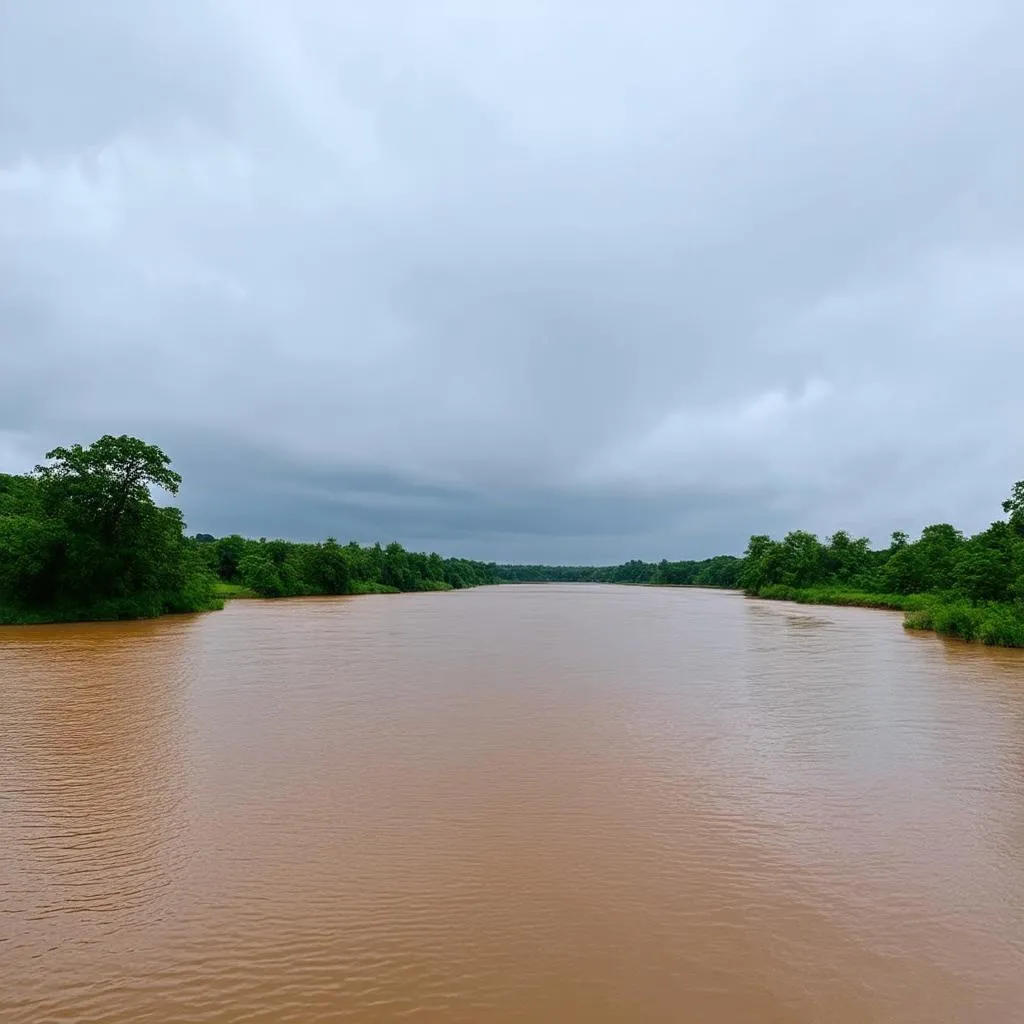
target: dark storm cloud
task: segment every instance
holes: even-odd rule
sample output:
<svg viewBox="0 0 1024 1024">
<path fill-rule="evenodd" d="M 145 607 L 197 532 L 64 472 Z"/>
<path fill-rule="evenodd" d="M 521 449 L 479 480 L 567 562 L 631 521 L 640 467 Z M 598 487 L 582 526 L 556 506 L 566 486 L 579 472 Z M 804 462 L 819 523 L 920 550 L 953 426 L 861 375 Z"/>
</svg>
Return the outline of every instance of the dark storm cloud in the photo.
<svg viewBox="0 0 1024 1024">
<path fill-rule="evenodd" d="M 1014 1 L 818 5 L 535 2 L 343 5 L 326 2 L 50 3 L 0 6 L 0 468 L 24 469 L 52 442 L 132 431 L 166 446 L 187 478 L 181 500 L 193 529 L 273 535 L 381 538 L 502 559 L 612 560 L 740 549 L 750 531 L 845 526 L 875 536 L 941 518 L 983 526 L 1024 464 L 1019 382 L 1024 376 L 1024 137 L 1017 127 L 1024 88 L 1018 49 L 1024 14 Z"/>
</svg>

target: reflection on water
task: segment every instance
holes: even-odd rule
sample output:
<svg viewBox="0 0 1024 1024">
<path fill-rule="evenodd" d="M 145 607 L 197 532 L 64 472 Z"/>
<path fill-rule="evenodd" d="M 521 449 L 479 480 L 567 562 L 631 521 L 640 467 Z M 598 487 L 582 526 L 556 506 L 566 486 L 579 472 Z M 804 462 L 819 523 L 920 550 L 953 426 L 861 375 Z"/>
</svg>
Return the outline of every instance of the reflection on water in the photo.
<svg viewBox="0 0 1024 1024">
<path fill-rule="evenodd" d="M 0 976 L 0 1019 L 7 1021 L 385 1021 L 407 1014 L 434 1021 L 1016 1021 L 1024 1018 L 1024 657 L 903 633 L 898 615 L 858 609 L 799 608 L 706 591 L 551 586 L 376 598 L 234 603 L 222 614 L 138 624 L 0 630 Z"/>
</svg>

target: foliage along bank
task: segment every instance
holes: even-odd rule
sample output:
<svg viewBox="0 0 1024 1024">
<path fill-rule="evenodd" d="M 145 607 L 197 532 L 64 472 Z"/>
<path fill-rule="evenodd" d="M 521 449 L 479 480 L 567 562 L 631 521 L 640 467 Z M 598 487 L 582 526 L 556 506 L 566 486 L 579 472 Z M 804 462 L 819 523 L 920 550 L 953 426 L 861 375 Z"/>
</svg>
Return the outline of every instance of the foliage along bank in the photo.
<svg viewBox="0 0 1024 1024">
<path fill-rule="evenodd" d="M 107 435 L 88 446 L 59 447 L 46 454 L 46 462 L 25 475 L 0 475 L 0 624 L 137 618 L 220 608 L 224 591 L 236 588 L 267 597 L 449 589 L 497 582 L 493 567 L 479 562 L 408 552 L 400 545 L 362 547 L 357 544 L 302 544 L 241 538 L 186 537 L 180 510 L 155 504 L 152 487 L 177 495 L 181 480 L 160 448 L 131 437 Z"/>
<path fill-rule="evenodd" d="M 401 544 L 362 546 L 353 541 L 341 546 L 333 537 L 319 543 L 298 543 L 279 540 L 251 540 L 235 535 L 218 539 L 200 533 L 195 541 L 201 561 L 219 581 L 238 592 L 264 597 L 278 597 L 449 590 L 496 583 L 495 567 L 481 562 L 407 551 Z"/>
<path fill-rule="evenodd" d="M 542 582 L 609 583 L 656 585 L 699 586 L 729 588 L 737 588 L 744 561 L 736 556 L 721 555 L 703 560 L 670 562 L 666 560 L 656 563 L 633 560 L 620 565 L 598 567 L 576 566 L 522 565 L 497 565 L 496 570 L 500 582 L 517 583 Z"/>
<path fill-rule="evenodd" d="M 823 543 L 805 531 L 793 531 L 779 542 L 765 535 L 751 537 L 738 583 L 749 594 L 769 598 L 798 600 L 804 603 L 851 604 L 905 609 L 907 629 L 931 630 L 965 640 L 1001 646 L 1024 647 L 1024 481 L 1020 481 L 1002 506 L 1006 519 L 994 521 L 987 529 L 969 538 L 949 523 L 926 526 L 916 542 L 900 531 L 893 534 L 888 548 L 872 551 L 866 538 L 854 539 L 841 530 Z"/>
<path fill-rule="evenodd" d="M 583 582 L 705 586 L 743 589 L 748 595 L 808 603 L 890 608 L 905 610 L 907 628 L 928 630 L 993 645 L 1024 647 L 1024 481 L 1017 483 L 1002 508 L 1007 517 L 970 538 L 948 523 L 930 525 L 913 541 L 903 532 L 894 533 L 888 547 L 873 551 L 868 540 L 839 531 L 824 541 L 805 531 L 793 531 L 780 541 L 761 534 L 751 538 L 743 557 L 721 556 L 701 561 L 659 562 L 631 561 L 618 566 L 596 567 L 528 565 L 499 565 L 496 572 L 503 582 Z"/>
</svg>

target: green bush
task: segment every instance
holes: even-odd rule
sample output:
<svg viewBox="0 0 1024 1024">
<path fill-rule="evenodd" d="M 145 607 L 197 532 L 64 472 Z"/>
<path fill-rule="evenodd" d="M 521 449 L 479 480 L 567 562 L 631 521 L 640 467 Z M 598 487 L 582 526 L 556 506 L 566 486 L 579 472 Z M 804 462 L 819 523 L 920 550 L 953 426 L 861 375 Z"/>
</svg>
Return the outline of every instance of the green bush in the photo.
<svg viewBox="0 0 1024 1024">
<path fill-rule="evenodd" d="M 786 600 L 804 604 L 812 604 L 882 608 L 901 610 L 908 608 L 919 595 L 882 594 L 825 587 L 813 587 L 799 588 L 778 584 L 773 584 L 762 588 L 751 595 L 772 600 Z"/>
<path fill-rule="evenodd" d="M 974 641 L 977 637 L 984 611 L 964 600 L 945 603 L 941 602 L 935 605 L 932 612 L 934 628 L 940 634 L 957 637 L 966 641 Z"/>
<path fill-rule="evenodd" d="M 922 631 L 934 631 L 935 627 L 931 607 L 929 606 L 920 609 L 908 611 L 904 620 L 904 628 L 909 630 Z"/>
<path fill-rule="evenodd" d="M 400 593 L 398 588 L 373 581 L 360 580 L 352 581 L 351 588 L 351 593 L 356 595 L 363 594 L 393 594 Z"/>
<path fill-rule="evenodd" d="M 994 602 L 975 604 L 962 600 L 943 601 L 939 600 L 917 609 L 908 611 L 904 623 L 905 629 L 929 631 L 971 642 L 980 642 L 989 646 L 1024 647 L 1024 610 L 1020 606 Z"/>
<path fill-rule="evenodd" d="M 1024 648 L 1024 610 L 1005 605 L 991 607 L 981 621 L 977 636 L 984 644 L 1007 647 Z"/>
</svg>

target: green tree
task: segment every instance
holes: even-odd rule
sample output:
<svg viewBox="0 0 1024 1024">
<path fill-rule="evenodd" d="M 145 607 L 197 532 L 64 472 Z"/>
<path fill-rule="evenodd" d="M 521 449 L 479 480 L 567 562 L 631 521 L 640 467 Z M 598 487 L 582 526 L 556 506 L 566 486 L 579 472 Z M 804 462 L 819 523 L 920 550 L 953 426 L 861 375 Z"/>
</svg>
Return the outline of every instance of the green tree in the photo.
<svg viewBox="0 0 1024 1024">
<path fill-rule="evenodd" d="M 388 544 L 384 552 L 380 580 L 384 584 L 400 590 L 412 590 L 413 578 L 407 552 L 400 543 L 393 542 Z"/>
<path fill-rule="evenodd" d="M 243 585 L 262 597 L 281 597 L 286 595 L 286 590 L 277 567 L 266 552 L 256 549 L 244 555 L 239 565 L 239 577 Z"/>
<path fill-rule="evenodd" d="M 869 571 L 871 564 L 870 543 L 868 538 L 852 539 L 846 531 L 840 530 L 831 536 L 822 554 L 823 570 L 825 578 L 838 583 L 850 583 Z"/>
<path fill-rule="evenodd" d="M 780 545 L 766 534 L 751 536 L 745 552 L 743 567 L 739 580 L 741 587 L 751 593 L 757 593 L 765 587 L 779 582 L 780 558 Z"/>
<path fill-rule="evenodd" d="M 350 593 L 351 573 L 345 550 L 339 546 L 335 538 L 328 538 L 324 543 L 308 546 L 304 578 L 322 594 L 335 595 Z"/>
<path fill-rule="evenodd" d="M 1012 599 L 1015 580 L 1013 552 L 1014 538 L 1012 528 L 1006 522 L 996 522 L 986 531 L 972 538 L 961 549 L 953 571 L 953 583 L 957 592 L 975 601 L 1007 601 Z"/>
<path fill-rule="evenodd" d="M 781 565 L 781 579 L 777 581 L 789 586 L 798 587 L 806 587 L 822 581 L 824 577 L 825 564 L 823 547 L 816 536 L 806 531 L 791 531 L 783 540 L 779 554 Z"/>
<path fill-rule="evenodd" d="M 1009 524 L 1018 537 L 1024 537 L 1024 481 L 1018 481 L 1013 486 L 1010 497 L 1002 503 L 1002 508 L 1009 518 Z"/>
<path fill-rule="evenodd" d="M 132 437 L 106 435 L 88 446 L 57 447 L 45 455 L 50 464 L 37 466 L 35 471 L 40 482 L 44 504 L 47 508 L 61 512 L 66 518 L 88 526 L 107 539 L 114 539 L 131 516 L 154 506 L 149 488 L 155 485 L 176 496 L 182 477 L 170 468 L 170 459 L 157 447 Z"/>
<path fill-rule="evenodd" d="M 244 557 L 250 542 L 238 534 L 234 534 L 220 539 L 215 542 L 216 560 L 216 570 L 220 579 L 232 583 L 238 582 L 240 562 Z"/>
<path fill-rule="evenodd" d="M 919 590 L 924 591 L 943 591 L 951 589 L 954 585 L 957 560 L 965 541 L 963 534 L 950 524 L 942 523 L 925 527 L 917 544 L 920 554 L 921 577 L 919 581 Z"/>
<path fill-rule="evenodd" d="M 0 607 L 0 614 L 9 619 L 130 617 L 214 606 L 213 581 L 195 542 L 185 540 L 181 515 L 177 508 L 156 506 L 151 487 L 177 494 L 180 478 L 161 449 L 132 437 L 106 435 L 90 446 L 57 447 L 46 455 L 48 461 L 26 477 L 0 479 Z"/>
</svg>

